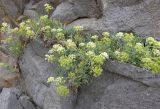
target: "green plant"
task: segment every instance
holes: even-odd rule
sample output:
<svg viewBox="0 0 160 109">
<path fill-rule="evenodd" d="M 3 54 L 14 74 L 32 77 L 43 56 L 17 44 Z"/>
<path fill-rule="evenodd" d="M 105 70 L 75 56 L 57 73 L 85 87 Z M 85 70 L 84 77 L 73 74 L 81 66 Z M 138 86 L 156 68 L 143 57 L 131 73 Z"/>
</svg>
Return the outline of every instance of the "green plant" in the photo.
<svg viewBox="0 0 160 109">
<path fill-rule="evenodd" d="M 140 38 L 136 36 L 131 33 L 124 33 L 120 32 L 112 35 L 107 32 L 103 32 L 101 37 L 94 35 L 86 34 L 82 34 L 83 28 L 82 26 L 76 26 L 69 29 L 65 29 L 65 25 L 60 22 L 56 20 L 50 19 L 48 15 L 43 15 L 45 16 L 40 16 L 34 19 L 33 20 L 29 19 L 20 23 L 18 27 L 12 29 L 8 23 L 2 23 L 1 32 L 7 36 L 2 42 L 7 45 L 8 48 L 15 57 L 19 57 L 23 52 L 26 43 L 37 38 L 39 38 L 46 43 L 53 42 L 53 46 L 45 56 L 47 57 L 44 59 L 51 63 L 54 63 L 58 65 L 57 70 L 57 77 L 49 77 L 47 83 L 53 83 L 57 86 L 57 90 L 56 90 L 59 95 L 65 96 L 69 95 L 70 88 L 76 92 L 78 88 L 91 82 L 92 82 L 93 78 L 99 77 L 103 71 L 103 65 L 107 59 L 117 60 L 118 61 L 132 64 L 149 70 L 156 74 L 160 73 L 160 43 L 153 38 L 149 37 L 144 41 Z M 47 14 L 53 9 L 49 4 L 46 4 L 45 7 Z"/>
<path fill-rule="evenodd" d="M 86 38 L 79 33 L 84 29 L 80 26 L 76 26 L 75 28 L 74 26 L 75 31 L 76 31 L 74 35 L 79 37 L 68 37 L 61 40 L 62 41 L 58 43 L 53 45 L 53 48 L 48 51 L 50 52 L 46 55 L 46 59 L 49 62 L 58 64 L 58 67 L 63 71 L 65 71 L 61 73 L 62 78 L 63 76 L 63 84 L 61 84 L 57 84 L 57 81 L 56 83 L 57 87 L 61 89 L 63 85 L 65 85 L 68 82 L 73 89 L 77 89 L 79 87 L 87 84 L 91 82 L 93 77 L 99 77 L 102 73 L 103 70 L 102 67 L 106 59 L 110 58 L 103 48 L 105 48 L 105 43 L 103 43 L 103 40 L 99 39 L 98 36 L 93 36 L 90 38 Z M 51 78 L 49 78 L 48 82 L 53 82 L 55 81 L 52 76 Z M 52 77 L 53 81 L 49 79 L 51 79 Z M 81 39 L 78 38 L 82 37 L 81 38 Z M 63 86 L 63 90 L 64 88 L 64 86 Z M 58 88 L 57 91 L 59 91 Z M 60 95 L 62 93 L 61 91 Z"/>
<path fill-rule="evenodd" d="M 57 40 L 61 40 L 67 32 L 68 31 L 64 31 L 64 25 L 58 21 L 51 19 L 50 20 L 48 15 L 43 15 L 45 16 L 38 16 L 37 18 L 30 20 L 32 19 L 28 19 L 22 22 L 18 25 L 18 27 L 13 28 L 8 24 L 6 22 L 2 23 L 0 31 L 6 37 L 0 42 L 4 44 L 5 44 L 10 52 L 10 54 L 14 56 L 14 57 L 18 57 L 22 55 L 23 51 L 24 48 L 26 44 L 32 40 L 37 38 L 41 38 L 45 41 Z M 51 5 L 47 4 L 45 4 L 45 8 L 48 13 L 52 9 Z"/>
<path fill-rule="evenodd" d="M 160 64 L 160 42 L 155 40 L 153 37 L 148 37 L 144 43 L 142 43 L 142 39 L 139 39 L 141 38 L 135 36 L 131 33 L 124 33 L 120 32 L 115 35 L 111 36 L 109 36 L 109 38 L 111 41 L 109 45 L 106 50 L 109 50 L 109 52 L 108 52 L 111 58 L 112 59 L 117 60 L 121 62 L 125 62 L 130 63 L 137 66 L 144 68 L 145 68 L 151 71 L 155 74 L 160 73 L 160 67 L 158 67 Z"/>
</svg>

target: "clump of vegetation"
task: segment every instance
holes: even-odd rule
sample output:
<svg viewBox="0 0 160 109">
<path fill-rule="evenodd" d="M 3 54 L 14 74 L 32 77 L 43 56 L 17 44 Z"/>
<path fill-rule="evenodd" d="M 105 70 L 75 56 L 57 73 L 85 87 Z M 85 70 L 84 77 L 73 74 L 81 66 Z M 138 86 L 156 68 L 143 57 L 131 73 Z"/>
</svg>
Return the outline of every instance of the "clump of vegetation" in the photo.
<svg viewBox="0 0 160 109">
<path fill-rule="evenodd" d="M 46 60 L 49 62 L 58 64 L 58 65 L 61 70 L 61 74 L 63 81 L 67 81 L 58 83 L 58 87 L 63 86 L 68 82 L 73 89 L 77 89 L 79 87 L 89 83 L 95 77 L 99 77 L 102 73 L 103 70 L 102 67 L 104 63 L 109 57 L 107 53 L 105 51 L 105 47 L 106 45 L 103 39 L 99 39 L 99 37 L 95 35 L 88 39 L 81 35 L 80 32 L 84 29 L 80 26 L 78 26 L 74 27 L 75 31 L 76 31 L 75 36 L 77 37 L 70 37 L 61 39 L 61 42 L 54 44 L 52 48 L 50 49 L 48 54 L 46 56 Z M 49 80 L 48 82 L 53 82 Z M 53 81 L 57 81 L 55 80 L 53 79 Z"/>
<path fill-rule="evenodd" d="M 28 20 L 21 23 L 17 28 L 11 29 L 9 25 L 5 23 L 2 24 L 1 32 L 2 32 L 8 36 L 4 41 L 8 46 L 10 51 L 16 56 L 20 56 L 23 52 L 25 46 L 25 42 L 38 38 L 40 38 L 46 42 L 49 41 L 53 41 L 54 43 L 52 47 L 49 51 L 45 56 L 45 60 L 51 63 L 57 64 L 58 66 L 57 77 L 49 77 L 47 83 L 54 83 L 57 87 L 57 93 L 62 96 L 67 96 L 70 92 L 70 88 L 76 92 L 78 88 L 91 82 L 92 82 L 93 78 L 99 77 L 103 71 L 103 66 L 106 60 L 110 59 L 119 61 L 120 62 L 130 63 L 137 66 L 147 69 L 153 72 L 154 75 L 160 73 L 160 42 L 156 41 L 153 37 L 148 37 L 144 43 L 142 40 L 131 33 L 124 33 L 120 32 L 114 35 L 111 35 L 107 32 L 103 32 L 101 36 L 93 35 L 87 35 L 82 34 L 83 28 L 82 26 L 76 26 L 69 29 L 65 29 L 65 25 L 55 20 L 49 19 L 48 15 L 44 15 L 32 20 Z M 45 6 L 48 13 L 52 9 L 50 5 L 46 4 Z"/>
<path fill-rule="evenodd" d="M 1 42 L 1 43 L 5 44 L 10 52 L 10 54 L 17 58 L 21 56 L 23 52 L 23 50 L 26 44 L 32 40 L 40 37 L 41 39 L 42 37 L 43 41 L 47 41 L 55 38 L 55 36 L 60 38 L 64 34 L 59 34 L 59 31 L 63 30 L 59 28 L 64 28 L 64 25 L 58 21 L 50 19 L 48 15 L 43 15 L 45 16 L 40 16 L 37 18 L 30 20 L 32 19 L 28 19 L 20 23 L 18 27 L 13 28 L 8 24 L 6 22 L 2 23 L 1 27 L 0 32 L 6 36 Z M 49 4 L 45 4 L 45 8 L 47 13 L 48 13 L 53 9 Z"/>
<path fill-rule="evenodd" d="M 142 42 L 142 38 L 141 40 L 140 38 L 135 36 L 131 33 L 124 33 L 120 32 L 115 35 L 109 37 L 109 38 L 111 41 L 107 49 L 108 52 L 109 50 L 109 54 L 111 58 L 111 59 L 120 61 L 121 62 L 125 62 L 130 63 L 137 66 L 144 68 L 145 68 L 151 71 L 155 74 L 160 73 L 160 67 L 158 67 L 160 64 L 160 42 L 155 40 L 153 37 L 150 37 L 146 38 L 145 42 Z"/>
</svg>

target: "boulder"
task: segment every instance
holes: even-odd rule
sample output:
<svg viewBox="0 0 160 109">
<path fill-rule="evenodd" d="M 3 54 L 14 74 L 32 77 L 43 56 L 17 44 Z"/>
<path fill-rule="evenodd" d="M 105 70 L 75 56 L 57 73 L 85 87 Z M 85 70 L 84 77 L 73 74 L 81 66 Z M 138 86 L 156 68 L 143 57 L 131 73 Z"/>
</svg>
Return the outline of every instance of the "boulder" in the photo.
<svg viewBox="0 0 160 109">
<path fill-rule="evenodd" d="M 1 109 L 23 109 L 19 102 L 17 98 L 19 97 L 21 93 L 19 92 L 20 91 L 14 88 L 9 88 L 11 89 L 5 88 L 4 88 L 0 94 L 0 103 Z"/>
<path fill-rule="evenodd" d="M 159 4 L 160 6 L 160 1 L 158 0 L 144 0 L 146 1 L 140 0 L 97 0 L 99 1 L 98 3 L 101 8 L 101 12 L 103 13 L 101 18 L 95 19 L 94 20 L 91 18 L 83 19 L 81 18 L 74 21 L 70 26 L 76 25 L 80 25 L 84 26 L 87 30 L 102 31 L 100 32 L 105 31 L 112 32 L 112 33 L 121 31 L 124 32 L 132 32 L 136 34 L 137 35 L 144 37 L 150 36 L 154 36 L 156 37 L 160 36 L 160 19 L 160 9 Z M 68 8 L 64 9 L 66 7 L 61 7 L 61 9 L 59 9 L 57 8 L 53 14 L 53 16 L 55 12 L 59 10 L 61 10 L 62 17 L 64 21 L 68 19 L 68 14 L 65 13 L 69 13 L 67 9 Z M 72 10 L 74 10 L 77 8 L 73 7 L 72 6 Z M 83 12 L 87 13 L 86 10 Z M 67 11 L 67 12 L 65 11 L 66 9 Z M 60 17 L 59 17 L 60 19 L 62 18 Z M 82 0 L 85 1 L 87 0 Z M 72 12 L 74 11 L 69 11 Z"/>
<path fill-rule="evenodd" d="M 16 5 L 18 8 L 20 13 L 22 13 L 24 10 L 26 3 L 30 2 L 28 1 L 30 0 L 13 0 Z"/>
<path fill-rule="evenodd" d="M 2 63 L 6 65 L 4 66 L 0 66 L 0 87 L 11 87 L 16 85 L 19 79 L 19 74 L 15 72 L 14 72 L 12 67 L 16 67 L 17 66 L 16 59 L 15 59 L 12 57 L 6 54 L 1 51 L 0 52 L 0 63 Z"/>
<path fill-rule="evenodd" d="M 33 13 L 37 13 L 41 15 L 48 14 L 45 12 L 44 6 L 46 3 L 52 4 L 54 2 L 54 0 L 38 0 L 38 1 L 33 1 L 33 0 L 31 0 L 28 4 L 27 3 L 25 7 L 24 15 L 26 12 L 25 11 L 27 11 L 28 14 L 28 10 L 31 14 L 33 16 Z M 30 16 L 30 13 L 29 16 Z M 30 10 L 30 11 L 29 10 Z M 37 15 L 37 14 L 36 14 Z"/>
<path fill-rule="evenodd" d="M 15 25 L 17 25 L 17 18 L 23 13 L 25 6 L 29 1 L 30 0 L 0 0 L 0 23 L 4 21 L 12 24 L 12 26 Z"/>
<path fill-rule="evenodd" d="M 140 82 L 143 84 L 151 87 L 160 88 L 160 74 L 158 74 L 156 75 L 149 71 L 145 69 L 137 67 L 133 65 L 127 63 L 123 63 L 115 61 L 108 61 L 105 66 L 104 69 L 105 69 L 111 72 L 115 73 L 119 75 L 121 75 L 125 77 L 130 78 L 130 79 L 135 81 Z"/>
<path fill-rule="evenodd" d="M 36 109 L 35 104 L 34 106 L 34 102 L 33 104 L 32 101 L 28 96 L 24 95 L 20 97 L 19 100 L 20 104 L 22 105 L 23 109 Z"/>
<path fill-rule="evenodd" d="M 53 13 L 51 17 L 52 18 L 57 19 L 63 22 L 68 23 L 69 23 L 77 19 L 82 18 L 91 18 L 95 17 L 96 18 L 100 16 L 101 16 L 101 14 L 100 9 L 99 9 L 95 0 L 84 0 L 78 1 L 80 0 L 76 1 L 78 0 L 69 0 L 64 2 L 63 2 L 59 5 L 57 7 Z"/>
<path fill-rule="evenodd" d="M 3 88 L 2 92 L 0 94 L 0 103 L 1 109 L 36 109 L 36 108 L 33 103 L 32 103 L 30 98 L 27 96 L 23 95 L 21 91 L 16 88 Z"/>
<path fill-rule="evenodd" d="M 38 13 L 34 10 L 24 10 L 23 15 L 30 18 L 31 19 L 37 18 L 38 17 Z"/>
<path fill-rule="evenodd" d="M 6 14 L 13 18 L 17 18 L 16 17 L 18 14 L 18 8 L 12 0 L 0 0 L 0 8 L 3 9 L 3 10 L 5 14 L 6 16 Z"/>
<path fill-rule="evenodd" d="M 19 78 L 19 74 L 11 71 L 7 69 L 3 68 L 0 68 L 0 87 L 6 87 L 7 88 L 12 87 L 17 85 Z"/>
</svg>

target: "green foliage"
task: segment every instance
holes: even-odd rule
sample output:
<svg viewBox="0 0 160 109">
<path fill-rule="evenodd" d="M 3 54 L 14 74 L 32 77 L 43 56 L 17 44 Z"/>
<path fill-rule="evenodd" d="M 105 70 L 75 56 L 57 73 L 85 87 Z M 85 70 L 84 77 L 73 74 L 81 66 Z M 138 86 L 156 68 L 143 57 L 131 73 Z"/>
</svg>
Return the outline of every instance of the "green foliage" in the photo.
<svg viewBox="0 0 160 109">
<path fill-rule="evenodd" d="M 158 67 L 160 64 L 160 42 L 156 41 L 153 37 L 148 37 L 145 42 L 146 43 L 142 43 L 142 39 L 139 38 L 135 36 L 131 33 L 130 34 L 126 33 L 122 33 L 120 32 L 115 35 L 109 37 L 109 38 L 111 41 L 111 42 L 108 46 L 106 50 L 106 51 L 110 51 L 108 52 L 111 58 L 112 59 L 117 60 L 121 62 L 125 62 L 130 63 L 137 66 L 144 68 L 145 68 L 151 71 L 155 74 L 160 73 L 160 67 Z"/>
<path fill-rule="evenodd" d="M 8 46 L 7 47 L 11 54 L 12 55 L 16 57 L 18 57 L 22 55 L 23 51 L 24 48 L 26 43 L 27 43 L 31 40 L 38 38 L 40 36 L 44 41 L 53 40 L 56 38 L 56 40 L 62 40 L 60 39 L 64 38 L 64 34 L 66 34 L 66 31 L 64 31 L 64 25 L 58 21 L 50 19 L 49 19 L 48 15 L 43 15 L 45 16 L 39 16 L 39 17 L 32 20 L 30 19 L 28 19 L 22 22 L 18 25 L 18 27 L 13 28 L 8 24 L 6 22 L 2 23 L 1 29 L 0 29 L 2 34 L 4 34 L 5 38 L 3 39 L 1 43 L 3 43 Z M 45 4 L 45 8 L 48 13 L 52 8 L 49 4 Z"/>
<path fill-rule="evenodd" d="M 74 37 L 68 37 L 61 39 L 61 41 L 53 45 L 53 47 L 48 51 L 50 52 L 46 55 L 46 59 L 49 62 L 58 64 L 59 67 L 65 71 L 62 75 L 64 80 L 65 81 L 71 85 L 69 86 L 75 89 L 76 89 L 81 86 L 85 85 L 92 81 L 92 78 L 97 77 L 99 77 L 102 73 L 103 69 L 102 68 L 103 63 L 104 65 L 105 60 L 109 58 L 108 54 L 107 54 L 103 48 L 107 48 L 104 46 L 106 46 L 101 39 L 98 38 L 98 36 L 93 36 L 90 38 L 85 38 L 82 34 L 81 36 L 81 31 L 84 29 L 80 26 L 76 26 L 73 28 L 75 31 Z M 58 89 L 56 89 L 62 92 L 58 93 L 61 94 L 65 95 L 62 91 L 64 91 L 65 91 L 66 94 L 68 92 L 66 88 L 61 86 L 66 84 L 59 84 L 57 85 L 57 82 L 54 82 L 55 80 L 52 81 L 58 86 Z M 50 81 L 52 82 L 51 78 L 50 77 L 48 81 Z"/>
<path fill-rule="evenodd" d="M 64 96 L 69 95 L 69 88 L 75 91 L 77 88 L 92 82 L 93 78 L 98 77 L 102 74 L 103 70 L 103 66 L 106 60 L 110 58 L 110 59 L 117 60 L 120 62 L 130 63 L 137 66 L 147 69 L 151 71 L 155 74 L 160 73 L 160 43 L 153 38 L 149 36 L 143 44 L 142 39 L 135 36 L 131 33 L 124 33 L 120 32 L 114 35 L 111 35 L 107 32 L 103 32 L 101 37 L 95 35 L 91 36 L 87 33 L 86 35 L 82 34 L 83 28 L 82 26 L 76 26 L 69 29 L 65 29 L 65 25 L 58 21 L 51 19 L 50 20 L 48 15 L 44 15 L 32 20 L 30 19 L 23 22 L 17 27 L 12 29 L 7 23 L 3 23 L 1 28 L 1 32 L 8 36 L 8 37 L 3 40 L 3 43 L 7 44 L 9 49 L 15 57 L 19 57 L 23 52 L 25 45 L 24 43 L 28 41 L 33 40 L 37 38 L 41 38 L 45 42 L 52 41 L 55 43 L 46 55 L 45 61 L 46 60 L 51 63 L 54 63 L 58 65 L 58 73 L 57 77 L 49 77 L 47 83 L 54 83 L 57 87 L 56 91 L 59 95 Z M 53 9 L 49 4 L 46 4 L 45 7 L 47 14 Z"/>
</svg>

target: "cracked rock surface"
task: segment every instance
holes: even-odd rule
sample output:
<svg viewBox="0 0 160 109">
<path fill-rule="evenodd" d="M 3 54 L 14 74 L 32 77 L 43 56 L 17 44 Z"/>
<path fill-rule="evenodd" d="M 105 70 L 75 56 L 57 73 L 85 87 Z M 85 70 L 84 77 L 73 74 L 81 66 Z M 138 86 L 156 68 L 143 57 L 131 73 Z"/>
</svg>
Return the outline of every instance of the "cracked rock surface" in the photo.
<svg viewBox="0 0 160 109">
<path fill-rule="evenodd" d="M 78 20 L 73 20 L 73 21 L 70 25 L 70 26 L 77 25 L 83 25 L 87 31 L 108 31 L 113 33 L 116 32 L 123 31 L 128 32 L 132 32 L 140 36 L 154 36 L 159 37 L 160 35 L 160 6 L 160 1 L 158 0 L 97 0 L 101 9 L 102 15 L 100 18 L 81 18 L 80 16 Z M 66 18 L 67 20 L 68 15 L 65 13 L 68 13 L 67 7 L 65 10 L 64 7 L 60 9 L 58 7 L 56 10 L 53 14 L 57 12 L 57 11 L 61 11 L 63 10 L 64 11 L 60 13 L 64 16 L 59 17 L 61 18 Z M 74 12 L 75 11 L 70 11 L 70 16 L 72 12 L 73 14 Z M 84 12 L 86 13 L 85 9 Z M 65 4 L 64 2 L 63 6 Z M 73 9 L 71 10 L 76 10 L 74 9 Z M 86 0 L 82 0 L 84 1 Z"/>
</svg>

